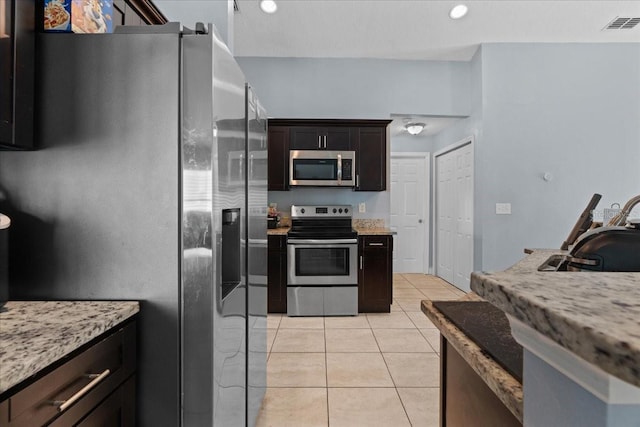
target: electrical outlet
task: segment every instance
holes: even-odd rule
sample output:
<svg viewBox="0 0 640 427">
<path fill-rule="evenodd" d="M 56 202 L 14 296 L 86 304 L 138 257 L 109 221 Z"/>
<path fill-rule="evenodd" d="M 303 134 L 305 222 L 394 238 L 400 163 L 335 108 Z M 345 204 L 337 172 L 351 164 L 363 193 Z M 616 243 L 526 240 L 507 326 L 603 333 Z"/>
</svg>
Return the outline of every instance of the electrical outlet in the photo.
<svg viewBox="0 0 640 427">
<path fill-rule="evenodd" d="M 359 213 L 365 213 L 366 211 L 366 204 L 365 202 L 361 202 L 360 204 L 359 202 Z"/>
<path fill-rule="evenodd" d="M 501 215 L 510 215 L 511 213 L 511 204 L 509 203 L 496 203 L 496 214 Z"/>
</svg>

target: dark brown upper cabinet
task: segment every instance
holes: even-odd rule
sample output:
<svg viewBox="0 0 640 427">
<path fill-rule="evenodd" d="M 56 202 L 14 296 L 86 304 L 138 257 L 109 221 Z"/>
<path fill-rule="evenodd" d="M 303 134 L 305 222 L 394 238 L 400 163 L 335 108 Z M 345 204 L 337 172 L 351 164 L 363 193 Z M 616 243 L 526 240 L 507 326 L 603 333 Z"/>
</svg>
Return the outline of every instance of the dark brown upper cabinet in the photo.
<svg viewBox="0 0 640 427">
<path fill-rule="evenodd" d="M 325 128 L 319 127 L 308 127 L 302 126 L 300 127 L 292 127 L 290 131 L 290 148 L 293 150 L 328 150 L 343 151 L 351 149 L 350 127 L 329 127 Z"/>
<path fill-rule="evenodd" d="M 113 0 L 113 21 L 114 27 L 124 25 L 159 25 L 169 22 L 159 9 L 153 4 L 151 0 Z"/>
<path fill-rule="evenodd" d="M 32 149 L 34 144 L 34 73 L 36 1 L 18 0 L 0 0 L 0 67 L 0 149 Z"/>
<path fill-rule="evenodd" d="M 387 127 L 391 120 L 302 119 L 269 119 L 268 153 L 269 161 L 269 173 L 268 190 L 273 191 L 282 191 L 289 190 L 289 150 L 330 150 L 341 151 L 350 150 L 355 151 L 356 159 L 355 171 L 357 184 L 354 191 L 386 191 L 387 149 Z"/>
<path fill-rule="evenodd" d="M 384 127 L 360 127 L 355 130 L 354 150 L 356 155 L 356 191 L 382 191 L 386 190 L 386 173 L 387 157 L 386 159 L 387 147 L 386 126 Z"/>
<path fill-rule="evenodd" d="M 43 14 L 41 1 L 33 0 L 0 0 L 0 73 L 0 150 L 28 150 L 37 148 L 36 139 L 35 119 L 37 107 L 35 87 L 37 73 L 35 68 L 38 45 L 36 34 L 42 31 Z M 163 24 L 169 22 L 151 0 L 114 0 L 113 16 L 114 26 L 127 25 Z M 47 70 L 38 70 L 39 73 Z"/>
<path fill-rule="evenodd" d="M 289 189 L 289 140 L 290 130 L 288 126 L 282 126 L 272 125 L 270 120 L 268 128 L 268 191 L 285 191 Z"/>
</svg>

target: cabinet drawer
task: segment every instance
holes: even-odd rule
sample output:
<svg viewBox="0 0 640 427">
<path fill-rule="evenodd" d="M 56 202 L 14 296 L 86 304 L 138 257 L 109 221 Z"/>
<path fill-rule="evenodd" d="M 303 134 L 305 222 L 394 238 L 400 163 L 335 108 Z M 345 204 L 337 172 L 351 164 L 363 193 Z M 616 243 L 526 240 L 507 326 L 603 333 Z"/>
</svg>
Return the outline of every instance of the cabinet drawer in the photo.
<svg viewBox="0 0 640 427">
<path fill-rule="evenodd" d="M 384 248 L 389 248 L 391 244 L 391 236 L 383 235 L 372 235 L 366 236 L 360 236 L 362 244 L 365 249 Z"/>
<path fill-rule="evenodd" d="M 55 425 L 71 425 L 80 419 L 114 390 L 127 378 L 135 372 L 136 356 L 136 322 L 131 322 L 47 374 L 8 399 L 9 418 L 8 427 L 27 426 L 39 426 L 55 421 Z"/>
</svg>

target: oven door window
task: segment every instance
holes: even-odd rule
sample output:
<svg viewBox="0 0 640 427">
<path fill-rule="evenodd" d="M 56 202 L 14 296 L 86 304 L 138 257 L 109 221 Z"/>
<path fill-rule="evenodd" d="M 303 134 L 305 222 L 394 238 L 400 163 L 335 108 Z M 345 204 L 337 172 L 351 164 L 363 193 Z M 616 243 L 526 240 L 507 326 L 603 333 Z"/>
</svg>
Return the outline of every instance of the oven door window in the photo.
<svg viewBox="0 0 640 427">
<path fill-rule="evenodd" d="M 295 275 L 299 277 L 306 276 L 350 276 L 349 255 L 350 248 L 295 248 Z"/>
<path fill-rule="evenodd" d="M 337 172 L 338 168 L 337 159 L 293 159 L 293 165 L 294 167 L 292 172 L 294 180 L 337 180 Z"/>
</svg>

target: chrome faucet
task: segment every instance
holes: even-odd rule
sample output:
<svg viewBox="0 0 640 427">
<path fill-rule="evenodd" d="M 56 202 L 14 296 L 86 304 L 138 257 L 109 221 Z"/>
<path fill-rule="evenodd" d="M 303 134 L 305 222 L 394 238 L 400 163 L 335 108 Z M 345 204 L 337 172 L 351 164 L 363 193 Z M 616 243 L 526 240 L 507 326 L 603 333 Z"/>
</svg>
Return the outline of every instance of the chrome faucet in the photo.
<svg viewBox="0 0 640 427">
<path fill-rule="evenodd" d="M 640 195 L 638 195 L 629 200 L 624 206 L 621 211 L 608 222 L 607 226 L 624 226 L 626 222 L 627 218 L 631 211 L 640 201 Z"/>
</svg>

